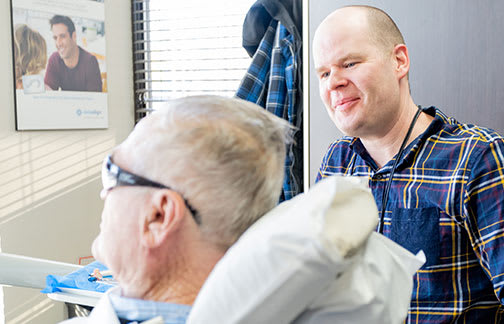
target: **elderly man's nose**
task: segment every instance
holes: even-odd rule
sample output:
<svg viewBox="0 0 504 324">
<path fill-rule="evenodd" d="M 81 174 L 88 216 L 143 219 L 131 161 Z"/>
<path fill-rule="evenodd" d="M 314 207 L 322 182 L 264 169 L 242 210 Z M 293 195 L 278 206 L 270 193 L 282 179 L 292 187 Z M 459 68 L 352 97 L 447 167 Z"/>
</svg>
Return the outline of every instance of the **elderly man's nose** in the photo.
<svg viewBox="0 0 504 324">
<path fill-rule="evenodd" d="M 105 189 L 102 189 L 100 192 L 100 198 L 103 200 L 105 200 L 108 194 L 109 190 Z"/>
</svg>

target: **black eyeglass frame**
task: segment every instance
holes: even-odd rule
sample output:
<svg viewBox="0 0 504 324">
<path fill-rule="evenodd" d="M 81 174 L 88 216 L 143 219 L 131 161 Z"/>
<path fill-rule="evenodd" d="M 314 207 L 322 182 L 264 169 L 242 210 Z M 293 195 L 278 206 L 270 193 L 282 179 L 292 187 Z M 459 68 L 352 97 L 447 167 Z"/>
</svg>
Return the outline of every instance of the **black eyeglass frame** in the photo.
<svg viewBox="0 0 504 324">
<path fill-rule="evenodd" d="M 116 187 L 121 186 L 134 186 L 151 187 L 155 188 L 164 189 L 175 190 L 168 186 L 162 184 L 158 182 L 150 180 L 146 178 L 132 173 L 123 169 L 116 164 L 112 161 L 112 157 L 109 153 L 105 159 L 104 165 L 107 171 L 107 176 L 113 176 L 115 180 L 115 184 L 107 187 L 103 189 L 109 190 Z M 189 203 L 186 198 L 182 196 L 185 204 L 191 213 L 196 223 L 199 225 L 201 224 L 201 220 L 196 210 Z"/>
</svg>

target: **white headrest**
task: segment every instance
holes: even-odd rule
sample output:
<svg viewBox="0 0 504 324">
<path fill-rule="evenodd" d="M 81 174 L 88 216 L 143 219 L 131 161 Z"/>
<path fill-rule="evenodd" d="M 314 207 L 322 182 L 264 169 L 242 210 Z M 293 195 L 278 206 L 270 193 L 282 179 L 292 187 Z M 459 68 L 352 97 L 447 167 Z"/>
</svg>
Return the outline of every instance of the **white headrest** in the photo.
<svg viewBox="0 0 504 324">
<path fill-rule="evenodd" d="M 349 277 L 346 272 L 359 267 L 362 262 L 369 236 L 376 227 L 378 214 L 372 193 L 359 179 L 347 177 L 331 177 L 318 183 L 308 192 L 281 204 L 265 215 L 243 234 L 236 244 L 232 246 L 214 269 L 202 288 L 195 302 L 187 323 L 290 323 L 296 319 L 300 323 L 309 322 L 309 317 L 302 317 L 309 312 L 320 317 L 320 312 L 310 311 L 333 307 L 331 303 L 326 304 L 322 301 L 333 299 L 338 302 L 347 292 L 332 288 L 339 279 Z M 412 286 L 411 273 L 407 273 L 410 283 L 401 288 L 404 292 L 398 299 L 409 301 Z M 404 301 L 400 313 L 406 315 L 407 305 Z M 378 276 L 390 276 L 395 273 L 378 273 Z M 405 255 L 412 256 L 405 249 Z"/>
</svg>

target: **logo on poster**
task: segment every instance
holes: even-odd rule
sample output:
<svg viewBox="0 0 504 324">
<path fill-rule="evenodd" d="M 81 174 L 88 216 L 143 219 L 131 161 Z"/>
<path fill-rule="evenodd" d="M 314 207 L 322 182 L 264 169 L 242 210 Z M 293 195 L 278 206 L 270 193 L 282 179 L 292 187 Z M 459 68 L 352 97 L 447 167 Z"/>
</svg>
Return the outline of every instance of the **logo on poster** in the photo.
<svg viewBox="0 0 504 324">
<path fill-rule="evenodd" d="M 78 108 L 76 111 L 77 116 L 82 117 L 80 116 L 87 117 L 97 117 L 101 115 L 102 115 L 102 111 L 101 111 L 94 109 L 82 109 Z"/>
</svg>

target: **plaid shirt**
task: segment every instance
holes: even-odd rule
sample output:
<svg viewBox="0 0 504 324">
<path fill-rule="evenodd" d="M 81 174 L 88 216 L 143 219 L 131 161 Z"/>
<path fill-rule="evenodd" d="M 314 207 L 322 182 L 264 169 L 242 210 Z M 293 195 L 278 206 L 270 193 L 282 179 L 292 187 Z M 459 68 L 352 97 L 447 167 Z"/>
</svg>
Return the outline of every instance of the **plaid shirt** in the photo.
<svg viewBox="0 0 504 324">
<path fill-rule="evenodd" d="M 297 90 L 296 73 L 298 57 L 296 53 L 294 38 L 280 22 L 272 20 L 258 48 L 253 57 L 252 62 L 235 95 L 237 97 L 258 104 L 277 116 L 286 120 L 292 125 L 296 125 L 297 121 L 296 110 L 296 94 Z M 294 161 L 294 157 L 290 146 L 285 162 L 285 175 L 283 185 L 283 198 L 287 201 L 302 190 L 291 172 Z"/>
<path fill-rule="evenodd" d="M 488 128 L 459 123 L 431 106 L 423 111 L 436 117 L 426 131 L 405 148 L 403 160 L 399 162 L 393 178 L 384 219 L 384 234 L 413 253 L 423 250 L 427 258 L 426 264 L 415 274 L 412 298 L 406 323 L 504 323 L 504 240 L 504 138 Z M 335 175 L 367 176 L 379 210 L 381 210 L 382 196 L 394 161 L 379 169 L 358 138 L 345 137 L 331 144 L 323 160 L 317 179 Z"/>
</svg>

